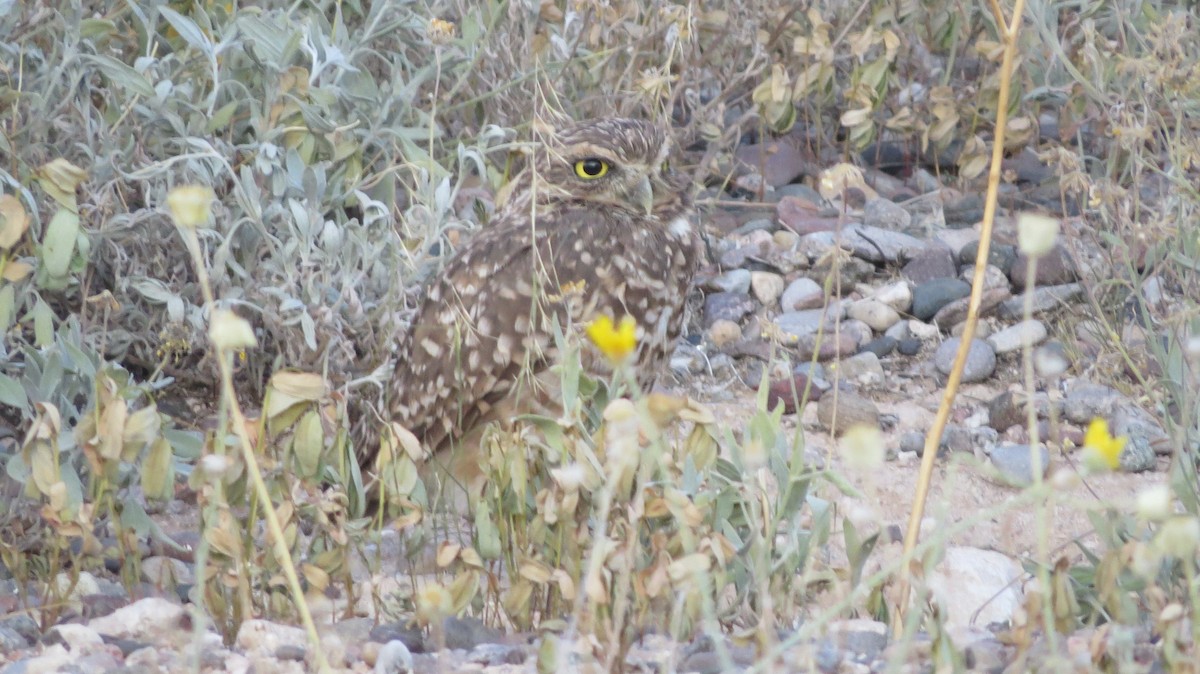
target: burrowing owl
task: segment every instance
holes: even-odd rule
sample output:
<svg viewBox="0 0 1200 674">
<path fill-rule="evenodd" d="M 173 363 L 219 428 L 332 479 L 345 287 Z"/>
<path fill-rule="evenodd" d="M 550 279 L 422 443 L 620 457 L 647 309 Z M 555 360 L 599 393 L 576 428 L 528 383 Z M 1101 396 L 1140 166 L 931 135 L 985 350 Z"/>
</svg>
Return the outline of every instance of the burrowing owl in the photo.
<svg viewBox="0 0 1200 674">
<path fill-rule="evenodd" d="M 522 413 L 545 410 L 557 395 L 547 371 L 559 359 L 554 327 L 569 334 L 602 314 L 618 320 L 627 315 L 637 321 L 636 373 L 642 387 L 650 385 L 680 334 L 685 302 L 700 254 L 699 238 L 691 222 L 687 185 L 669 168 L 670 141 L 663 129 L 641 120 L 599 119 L 546 135 L 489 223 L 454 254 L 430 287 L 409 328 L 399 341 L 396 368 L 386 395 L 386 413 L 415 436 L 456 481 L 476 493 L 483 483 L 479 452 L 468 448 L 467 436 L 490 421 L 506 422 Z M 605 359 L 584 349 L 584 367 L 596 374 L 605 372 Z M 368 446 L 362 460 L 366 467 L 376 448 Z"/>
</svg>

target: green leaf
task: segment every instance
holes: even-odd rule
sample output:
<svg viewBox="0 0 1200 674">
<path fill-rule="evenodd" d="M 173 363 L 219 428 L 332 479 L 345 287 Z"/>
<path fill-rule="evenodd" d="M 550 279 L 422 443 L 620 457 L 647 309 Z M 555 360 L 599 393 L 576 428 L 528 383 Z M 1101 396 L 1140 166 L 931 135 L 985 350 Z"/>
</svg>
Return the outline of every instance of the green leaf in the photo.
<svg viewBox="0 0 1200 674">
<path fill-rule="evenodd" d="M 239 105 L 239 101 L 235 100 L 223 106 L 214 112 L 206 126 L 206 132 L 212 133 L 218 130 L 224 129 L 229 125 L 231 120 Z"/>
<path fill-rule="evenodd" d="M 63 277 L 67 275 L 71 260 L 74 253 L 80 222 L 78 214 L 64 208 L 57 211 L 50 222 L 45 233 L 41 255 L 46 273 L 51 277 Z"/>
<path fill-rule="evenodd" d="M 12 325 L 16 308 L 15 304 L 16 302 L 14 286 L 11 284 L 5 284 L 0 290 L 0 333 L 6 333 Z"/>
<path fill-rule="evenodd" d="M 166 501 L 174 496 L 174 477 L 173 456 L 170 443 L 163 438 L 159 438 L 152 443 L 149 452 L 141 466 L 141 484 L 146 497 L 153 500 Z"/>
<path fill-rule="evenodd" d="M 93 40 L 98 37 L 106 37 L 115 32 L 116 28 L 115 24 L 109 20 L 89 18 L 85 19 L 80 22 L 80 36 L 87 40 Z"/>
<path fill-rule="evenodd" d="M 11 406 L 25 412 L 29 410 L 28 398 L 24 389 L 19 381 L 7 375 L 0 373 L 0 404 Z"/>
<path fill-rule="evenodd" d="M 188 44 L 208 55 L 212 53 L 212 45 L 208 38 L 192 20 L 167 6 L 163 6 L 158 9 L 163 17 L 179 35 Z"/>
<path fill-rule="evenodd" d="M 499 531 L 492 519 L 490 508 L 486 500 L 481 499 L 476 506 L 474 521 L 476 533 L 476 548 L 482 558 L 490 560 L 499 559 L 502 552 Z"/>
<path fill-rule="evenodd" d="M 152 84 L 143 74 L 138 72 L 128 65 L 114 58 L 103 55 L 82 54 L 81 58 L 94 64 L 106 78 L 115 84 L 145 98 L 155 99 L 156 93 Z"/>
<path fill-rule="evenodd" d="M 302 477 L 311 478 L 316 476 L 320 467 L 321 452 L 324 446 L 324 437 L 322 427 L 318 413 L 311 409 L 298 422 L 294 437 L 293 448 L 297 461 L 299 472 Z"/>
<path fill-rule="evenodd" d="M 54 336 L 53 313 L 50 307 L 40 298 L 31 313 L 33 318 L 34 326 L 35 345 L 40 348 L 50 347 L 54 342 Z"/>
</svg>

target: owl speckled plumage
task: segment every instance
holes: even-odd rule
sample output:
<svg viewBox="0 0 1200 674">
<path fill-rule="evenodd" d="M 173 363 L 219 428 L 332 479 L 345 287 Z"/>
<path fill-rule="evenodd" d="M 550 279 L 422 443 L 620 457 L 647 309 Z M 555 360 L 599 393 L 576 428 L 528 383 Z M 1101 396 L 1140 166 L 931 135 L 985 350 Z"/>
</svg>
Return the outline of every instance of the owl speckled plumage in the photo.
<svg viewBox="0 0 1200 674">
<path fill-rule="evenodd" d="M 546 409 L 558 392 L 541 390 L 551 380 L 548 371 L 558 358 L 554 334 L 555 324 L 572 333 L 599 315 L 635 318 L 638 337 L 635 371 L 643 388 L 651 385 L 681 332 L 685 303 L 701 253 L 700 239 L 689 219 L 691 206 L 686 183 L 669 169 L 670 139 L 663 129 L 644 121 L 608 117 L 547 134 L 489 222 L 453 255 L 429 288 L 408 330 L 398 343 L 397 364 L 386 393 L 386 414 L 417 436 L 425 451 L 436 454 L 466 443 L 463 438 L 490 421 L 507 422 L 519 414 Z M 482 485 L 483 469 L 476 451 L 447 459 L 450 475 L 476 492 Z M 601 375 L 607 370 L 605 360 L 588 347 L 583 353 L 585 369 Z M 367 446 L 366 467 L 375 448 Z"/>
</svg>

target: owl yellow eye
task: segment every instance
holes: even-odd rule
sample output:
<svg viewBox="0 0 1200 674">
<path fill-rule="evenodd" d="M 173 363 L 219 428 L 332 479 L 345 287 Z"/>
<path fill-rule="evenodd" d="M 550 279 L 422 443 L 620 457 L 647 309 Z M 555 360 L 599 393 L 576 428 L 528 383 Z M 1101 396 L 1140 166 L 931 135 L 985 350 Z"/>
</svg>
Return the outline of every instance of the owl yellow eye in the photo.
<svg viewBox="0 0 1200 674">
<path fill-rule="evenodd" d="M 595 179 L 603 176 L 609 171 L 609 165 L 606 161 L 596 158 L 588 158 L 577 161 L 574 165 L 574 169 L 577 176 L 584 179 Z"/>
<path fill-rule="evenodd" d="M 671 171 L 671 165 L 670 160 L 664 160 L 660 167 L 660 174 L 669 174 Z"/>
</svg>

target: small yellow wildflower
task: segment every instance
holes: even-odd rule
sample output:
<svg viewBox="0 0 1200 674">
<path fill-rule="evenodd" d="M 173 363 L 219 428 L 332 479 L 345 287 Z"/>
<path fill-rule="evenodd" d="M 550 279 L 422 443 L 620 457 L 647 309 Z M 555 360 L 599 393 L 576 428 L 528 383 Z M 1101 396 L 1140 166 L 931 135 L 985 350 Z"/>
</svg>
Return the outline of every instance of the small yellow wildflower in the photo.
<svg viewBox="0 0 1200 674">
<path fill-rule="evenodd" d="M 636 323 L 632 317 L 626 316 L 622 319 L 619 326 L 614 327 L 613 319 L 605 314 L 594 319 L 586 328 L 589 338 L 610 361 L 617 363 L 624 361 L 635 349 L 637 344 Z"/>
<path fill-rule="evenodd" d="M 428 28 L 428 34 L 429 38 L 434 44 L 439 46 L 448 44 L 455 35 L 456 31 L 456 27 L 454 23 L 438 18 L 434 18 L 429 21 Z"/>
<path fill-rule="evenodd" d="M 1101 418 L 1094 418 L 1090 424 L 1084 438 L 1083 455 L 1084 462 L 1093 469 L 1117 469 L 1120 465 L 1120 455 L 1127 442 L 1127 437 L 1114 437 L 1110 434 L 1107 421 Z"/>
<path fill-rule="evenodd" d="M 167 194 L 167 205 L 172 217 L 177 224 L 184 227 L 193 228 L 207 225 L 211 211 L 211 204 L 216 197 L 210 187 L 192 185 L 174 188 Z"/>
</svg>

